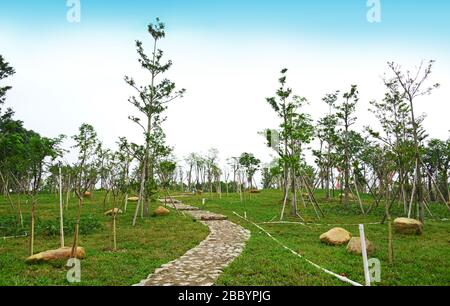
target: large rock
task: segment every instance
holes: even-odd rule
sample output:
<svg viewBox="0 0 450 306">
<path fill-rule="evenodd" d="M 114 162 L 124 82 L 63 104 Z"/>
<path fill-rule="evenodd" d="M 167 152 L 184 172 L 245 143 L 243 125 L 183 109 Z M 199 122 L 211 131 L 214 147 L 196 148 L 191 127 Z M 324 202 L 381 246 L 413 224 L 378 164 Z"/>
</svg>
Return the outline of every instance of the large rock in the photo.
<svg viewBox="0 0 450 306">
<path fill-rule="evenodd" d="M 128 200 L 130 202 L 138 202 L 139 201 L 139 197 L 129 197 Z"/>
<path fill-rule="evenodd" d="M 359 237 L 353 237 L 349 242 L 347 246 L 347 251 L 352 254 L 357 255 L 362 255 L 361 238 Z M 366 239 L 366 250 L 368 255 L 370 255 L 374 253 L 375 252 L 375 248 L 374 244 L 370 241 Z"/>
<path fill-rule="evenodd" d="M 350 241 L 351 237 L 351 233 L 350 233 L 346 230 L 342 228 L 336 227 L 325 233 L 320 236 L 320 240 L 324 243 L 332 245 L 342 245 L 346 244 Z"/>
<path fill-rule="evenodd" d="M 161 206 L 157 208 L 154 212 L 155 215 L 158 216 L 166 216 L 170 214 L 170 211 L 167 209 Z"/>
<path fill-rule="evenodd" d="M 92 193 L 88 191 L 87 190 L 84 194 L 84 197 L 91 198 L 92 197 Z"/>
<path fill-rule="evenodd" d="M 59 249 L 46 251 L 41 253 L 39 253 L 29 257 L 26 261 L 30 263 L 37 262 L 46 262 L 56 260 L 68 259 L 71 258 L 72 247 L 65 247 Z M 84 248 L 78 246 L 76 254 L 76 258 L 81 259 L 85 258 L 86 254 Z"/>
<path fill-rule="evenodd" d="M 394 226 L 395 230 L 397 233 L 406 234 L 414 234 L 421 235 L 423 232 L 423 224 L 419 221 L 414 219 L 404 218 L 398 218 L 394 220 Z"/>
<path fill-rule="evenodd" d="M 113 208 L 115 209 L 112 209 L 106 212 L 105 213 L 106 216 L 110 216 L 114 215 L 123 214 L 123 211 L 122 210 L 118 208 Z"/>
</svg>

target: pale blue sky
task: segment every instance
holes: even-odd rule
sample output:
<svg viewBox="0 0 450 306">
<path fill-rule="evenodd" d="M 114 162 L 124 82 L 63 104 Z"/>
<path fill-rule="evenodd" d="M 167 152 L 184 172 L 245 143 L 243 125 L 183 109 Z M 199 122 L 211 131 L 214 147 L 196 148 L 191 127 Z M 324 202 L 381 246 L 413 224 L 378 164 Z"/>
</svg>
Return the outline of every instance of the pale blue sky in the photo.
<svg viewBox="0 0 450 306">
<path fill-rule="evenodd" d="M 326 93 L 349 88 L 352 83 L 360 86 L 361 100 L 358 110 L 358 129 L 367 124 L 377 124 L 367 110 L 370 100 L 382 98 L 384 90 L 379 77 L 386 71 L 386 61 L 394 60 L 411 68 L 423 59 L 437 59 L 433 80 L 442 83 L 442 88 L 418 106 L 418 112 L 427 112 L 426 126 L 432 137 L 447 138 L 450 127 L 448 120 L 450 88 L 450 1 L 381 0 L 382 23 L 369 23 L 366 17 L 368 9 L 366 0 L 324 0 L 320 1 L 276 0 L 131 0 L 125 1 L 81 0 L 81 23 L 68 23 L 66 0 L 0 0 L 0 52 L 18 71 L 10 81 L 14 87 L 7 100 L 27 127 L 49 136 L 61 134 L 73 135 L 82 122 L 93 124 L 106 144 L 112 147 L 119 136 L 126 136 L 135 141 L 141 141 L 140 130 L 126 118 L 137 113 L 126 102 L 132 92 L 123 81 L 123 75 L 132 75 L 144 82 L 146 76 L 140 73 L 133 40 L 140 39 L 148 45 L 147 24 L 159 16 L 167 25 L 167 39 L 160 45 L 174 64 L 168 76 L 189 91 L 185 98 L 171 106 L 166 127 L 169 144 L 175 146 L 177 155 L 182 156 L 192 151 L 206 151 L 213 146 L 222 152 L 222 159 L 247 151 L 255 153 L 265 161 L 269 161 L 271 152 L 265 148 L 263 139 L 256 134 L 263 129 L 276 127 L 278 122 L 264 98 L 275 94 L 280 68 L 289 67 L 289 82 L 297 94 L 306 96 L 311 102 L 308 110 L 316 120 L 327 110 L 321 99 Z M 200 130 L 208 136 L 199 139 Z"/>
<path fill-rule="evenodd" d="M 230 32 L 238 35 L 243 34 L 295 35 L 300 33 L 339 40 L 366 39 L 394 39 L 398 41 L 423 40 L 437 44 L 449 44 L 450 18 L 450 2 L 443 0 L 417 1 L 405 0 L 381 0 L 382 10 L 382 22 L 375 27 L 366 20 L 367 5 L 365 0 L 330 0 L 310 1 L 288 0 L 275 1 L 261 0 L 150 0 L 131 0 L 127 1 L 107 0 L 81 0 L 82 8 L 82 23 L 77 27 L 92 30 L 100 27 L 117 28 L 137 30 L 158 15 L 167 22 L 174 31 L 188 28 L 219 33 Z M 65 17 L 67 9 L 65 0 L 31 0 L 11 1 L 3 0 L 0 4 L 0 24 L 2 28 L 10 28 L 33 33 L 68 27 Z"/>
</svg>

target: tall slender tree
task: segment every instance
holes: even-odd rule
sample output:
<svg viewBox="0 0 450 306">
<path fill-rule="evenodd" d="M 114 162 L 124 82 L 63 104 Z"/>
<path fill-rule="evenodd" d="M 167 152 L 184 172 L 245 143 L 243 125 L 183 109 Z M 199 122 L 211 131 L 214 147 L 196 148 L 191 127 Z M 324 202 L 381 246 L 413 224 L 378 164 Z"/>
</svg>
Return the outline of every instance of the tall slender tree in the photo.
<svg viewBox="0 0 450 306">
<path fill-rule="evenodd" d="M 129 101 L 145 118 L 146 122 L 142 122 L 141 118 L 133 116 L 128 117 L 142 128 L 145 140 L 144 150 L 144 154 L 142 162 L 138 205 L 137 205 L 133 222 L 135 226 L 140 206 L 144 207 L 144 215 L 149 215 L 149 200 L 156 192 L 155 169 L 157 157 L 154 155 L 159 153 L 164 145 L 162 142 L 164 138 L 161 123 L 166 119 L 162 116 L 169 103 L 180 97 L 185 93 L 184 89 L 177 91 L 174 83 L 167 79 L 158 80 L 158 78 L 169 70 L 172 65 L 171 61 L 162 63 L 163 51 L 158 48 L 158 42 L 166 36 L 165 26 L 157 17 L 156 24 L 148 25 L 148 31 L 153 40 L 153 51 L 150 57 L 145 53 L 142 41 L 136 41 L 136 46 L 139 57 L 139 62 L 144 70 L 148 72 L 150 76 L 150 84 L 140 87 L 132 77 L 125 77 L 126 83 L 136 90 L 137 95 L 130 98 Z"/>
<path fill-rule="evenodd" d="M 97 134 L 92 126 L 88 124 L 82 124 L 77 135 L 74 135 L 72 138 L 75 142 L 74 148 L 78 149 L 78 160 L 74 166 L 75 178 L 74 186 L 75 188 L 75 193 L 78 199 L 77 213 L 74 228 L 74 235 L 71 256 L 74 259 L 77 253 L 79 237 L 79 228 L 83 203 L 86 192 L 95 184 L 96 177 L 93 177 L 91 170 L 92 169 L 91 164 L 99 145 Z"/>
<path fill-rule="evenodd" d="M 440 84 L 436 83 L 428 87 L 426 84 L 432 72 L 435 61 L 431 59 L 426 65 L 422 62 L 416 72 L 412 72 L 409 70 L 404 71 L 401 66 L 393 62 L 388 62 L 389 71 L 393 74 L 393 78 L 385 79 L 385 85 L 389 88 L 398 87 L 401 97 L 405 99 L 409 104 L 410 116 L 412 127 L 412 132 L 413 136 L 416 167 L 415 179 L 417 195 L 417 201 L 419 205 L 419 220 L 424 223 L 425 215 L 424 190 L 423 186 L 421 150 L 422 142 L 427 138 L 418 118 L 415 106 L 416 100 L 421 97 L 430 95 L 434 89 L 439 88 Z"/>
<path fill-rule="evenodd" d="M 355 112 L 356 110 L 356 106 L 359 100 L 359 93 L 356 85 L 352 85 L 350 91 L 343 94 L 343 102 L 339 105 L 335 105 L 336 111 L 336 115 L 339 120 L 339 123 L 342 129 L 341 138 L 339 142 L 341 148 L 343 153 L 341 160 L 341 169 L 343 173 L 344 189 L 344 205 L 347 206 L 349 202 L 350 186 L 351 165 L 350 146 L 350 128 L 355 124 L 356 120 Z"/>
<path fill-rule="evenodd" d="M 302 145 L 311 141 L 313 128 L 310 119 L 308 115 L 300 112 L 301 107 L 307 102 L 306 98 L 294 95 L 292 89 L 286 86 L 287 76 L 287 69 L 283 69 L 279 79 L 280 87 L 276 93 L 276 97 L 265 98 L 281 120 L 280 143 L 276 144 L 272 143 L 274 137 L 272 133 L 266 133 L 267 140 L 270 147 L 275 148 L 280 157 L 283 161 L 284 165 L 284 194 L 283 205 L 280 219 L 284 219 L 284 213 L 289 194 L 290 184 L 292 189 L 292 201 L 291 216 L 298 216 L 296 194 L 297 178 L 299 162 L 301 158 Z"/>
</svg>

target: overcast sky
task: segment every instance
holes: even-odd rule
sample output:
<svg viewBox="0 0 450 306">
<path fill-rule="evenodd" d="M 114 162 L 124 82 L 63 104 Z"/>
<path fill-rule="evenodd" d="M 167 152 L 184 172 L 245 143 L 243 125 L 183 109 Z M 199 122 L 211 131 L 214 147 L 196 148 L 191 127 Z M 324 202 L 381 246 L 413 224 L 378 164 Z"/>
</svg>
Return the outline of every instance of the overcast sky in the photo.
<svg viewBox="0 0 450 306">
<path fill-rule="evenodd" d="M 160 46 L 175 64 L 167 76 L 188 91 L 184 98 L 170 105 L 166 127 L 168 145 L 174 146 L 176 155 L 181 157 L 191 152 L 204 152 L 213 147 L 219 149 L 222 160 L 250 151 L 266 162 L 270 161 L 272 152 L 257 133 L 266 128 L 277 128 L 278 120 L 264 98 L 275 95 L 280 69 L 289 68 L 288 82 L 296 94 L 307 97 L 311 104 L 305 110 L 318 120 L 328 109 L 321 99 L 326 93 L 348 90 L 351 84 L 358 84 L 360 91 L 357 130 L 368 124 L 377 126 L 373 116 L 367 110 L 371 99 L 381 100 L 384 94 L 381 78 L 386 70 L 386 62 L 393 60 L 407 67 L 417 66 L 423 58 L 438 60 L 431 80 L 443 86 L 431 96 L 418 101 L 418 111 L 427 113 L 425 125 L 431 137 L 449 138 L 450 54 L 450 5 L 448 1 L 415 1 L 381 0 L 381 23 L 370 23 L 367 19 L 367 0 L 330 1 L 268 1 L 254 0 L 174 1 L 132 1 L 81 0 L 81 18 L 79 23 L 70 23 L 67 18 L 66 0 L 16 1 L 1 0 L 0 5 L 0 53 L 15 67 L 17 74 L 7 82 L 15 88 L 8 94 L 7 103 L 28 128 L 50 137 L 61 134 L 74 135 L 82 123 L 92 123 L 105 145 L 113 147 L 118 137 L 125 136 L 138 143 L 143 142 L 139 127 L 128 120 L 128 115 L 138 115 L 126 99 L 133 93 L 122 78 L 127 74 L 143 84 L 149 79 L 139 68 L 134 40 L 143 40 L 149 53 L 150 38 L 146 30 L 147 24 L 159 16 L 167 25 L 167 37 Z"/>
</svg>

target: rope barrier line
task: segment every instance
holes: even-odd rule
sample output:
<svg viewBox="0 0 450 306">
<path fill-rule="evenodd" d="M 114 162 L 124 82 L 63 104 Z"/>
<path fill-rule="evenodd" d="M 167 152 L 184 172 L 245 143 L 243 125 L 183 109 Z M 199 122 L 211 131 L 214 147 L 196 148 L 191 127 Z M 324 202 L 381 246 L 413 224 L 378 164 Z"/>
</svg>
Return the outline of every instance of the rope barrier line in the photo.
<svg viewBox="0 0 450 306">
<path fill-rule="evenodd" d="M 255 223 L 246 219 L 235 212 L 233 212 L 233 214 L 255 226 L 262 231 L 281 246 L 285 249 L 289 251 L 294 255 L 304 260 L 316 268 L 328 274 L 337 278 L 342 281 L 358 287 L 363 286 L 363 285 L 348 278 L 337 274 L 320 266 L 317 264 L 309 260 L 283 244 L 282 243 L 263 228 Z"/>
<path fill-rule="evenodd" d="M 19 236 L 14 236 L 4 237 L 0 237 L 0 239 L 4 240 L 5 241 L 11 239 L 23 238 L 28 237 L 28 233 L 23 234 L 25 235 Z"/>
<path fill-rule="evenodd" d="M 276 222 L 267 222 L 257 223 L 260 224 L 289 224 L 302 225 L 307 227 L 316 226 L 359 226 L 359 224 L 323 224 L 309 223 L 295 222 L 283 221 L 280 221 Z M 378 222 L 374 223 L 363 223 L 366 225 L 377 225 L 381 224 L 381 222 Z"/>
<path fill-rule="evenodd" d="M 281 221 L 272 221 L 274 222 L 270 221 L 272 222 L 266 222 L 256 223 L 259 224 L 287 224 L 300 225 L 310 228 L 312 227 L 310 226 L 309 225 L 302 222 L 297 222 Z"/>
<path fill-rule="evenodd" d="M 428 221 L 439 222 L 443 222 L 450 221 L 450 219 L 445 218 L 443 219 L 431 219 Z"/>
</svg>

